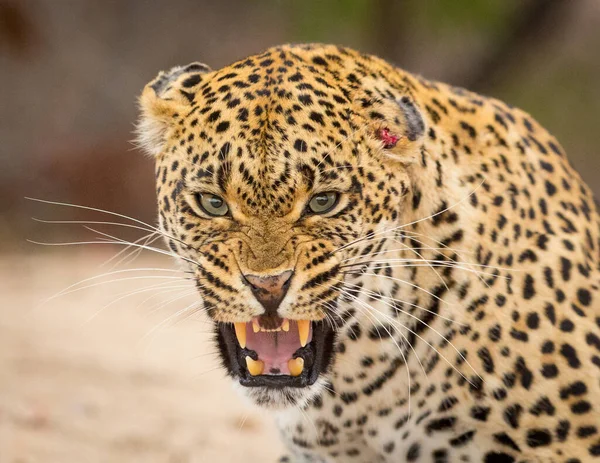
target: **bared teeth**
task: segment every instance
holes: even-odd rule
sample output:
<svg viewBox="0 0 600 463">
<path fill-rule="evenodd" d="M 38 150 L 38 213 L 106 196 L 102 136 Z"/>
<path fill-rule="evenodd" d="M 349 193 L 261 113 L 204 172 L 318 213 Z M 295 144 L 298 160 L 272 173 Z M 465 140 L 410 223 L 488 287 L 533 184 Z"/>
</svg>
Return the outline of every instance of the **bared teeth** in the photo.
<svg viewBox="0 0 600 463">
<path fill-rule="evenodd" d="M 257 376 L 262 374 L 264 369 L 264 362 L 260 360 L 253 360 L 250 356 L 246 356 L 246 363 L 249 373 L 253 376 Z"/>
<path fill-rule="evenodd" d="M 282 328 L 284 332 L 289 332 L 290 327 L 290 323 L 288 319 L 284 319 L 282 324 L 281 327 Z"/>
<path fill-rule="evenodd" d="M 257 319 L 254 319 L 252 322 L 252 324 L 253 332 L 256 333 L 260 331 L 261 329 L 260 325 L 259 324 Z"/>
<path fill-rule="evenodd" d="M 295 377 L 299 376 L 302 372 L 304 367 L 304 360 L 302 357 L 298 357 L 294 359 L 290 359 L 288 362 L 288 368 L 290 372 L 290 375 Z"/>
<path fill-rule="evenodd" d="M 242 349 L 246 347 L 246 323 L 244 322 L 236 322 L 238 323 L 234 323 L 234 326 L 236 335 L 238 342 Z"/>
<path fill-rule="evenodd" d="M 299 336 L 301 347 L 305 347 L 308 341 L 309 334 L 310 330 L 310 320 L 297 320 Z"/>
</svg>

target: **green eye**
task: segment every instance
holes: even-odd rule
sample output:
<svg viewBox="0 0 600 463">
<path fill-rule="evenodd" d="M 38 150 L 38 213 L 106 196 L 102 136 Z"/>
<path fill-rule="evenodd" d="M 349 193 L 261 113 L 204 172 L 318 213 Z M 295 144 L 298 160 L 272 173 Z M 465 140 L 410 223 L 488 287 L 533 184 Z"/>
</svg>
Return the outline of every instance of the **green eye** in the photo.
<svg viewBox="0 0 600 463">
<path fill-rule="evenodd" d="M 325 192 L 314 195 L 311 199 L 308 205 L 311 212 L 315 214 L 323 214 L 328 212 L 334 208 L 338 204 L 339 194 L 336 192 Z"/>
<path fill-rule="evenodd" d="M 203 211 L 209 215 L 214 216 L 224 216 L 228 213 L 229 209 L 227 204 L 224 199 L 216 195 L 208 193 L 198 193 L 196 195 L 197 201 Z"/>
</svg>

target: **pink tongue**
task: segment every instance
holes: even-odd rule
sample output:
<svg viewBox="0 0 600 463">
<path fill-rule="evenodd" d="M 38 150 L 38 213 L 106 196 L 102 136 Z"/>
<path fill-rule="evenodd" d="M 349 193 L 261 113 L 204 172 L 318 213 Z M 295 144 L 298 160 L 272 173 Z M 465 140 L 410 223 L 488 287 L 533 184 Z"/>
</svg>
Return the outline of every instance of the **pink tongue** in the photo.
<svg viewBox="0 0 600 463">
<path fill-rule="evenodd" d="M 301 347 L 299 336 L 297 323 L 290 319 L 290 327 L 289 331 L 266 332 L 260 331 L 255 334 L 252 328 L 252 323 L 248 323 L 246 329 L 247 337 L 246 348 L 255 351 L 258 355 L 259 360 L 264 361 L 264 367 L 263 374 L 279 375 L 277 374 L 289 375 L 288 361 L 293 358 L 293 354 Z M 309 343 L 312 336 L 312 328 L 309 337 Z"/>
</svg>

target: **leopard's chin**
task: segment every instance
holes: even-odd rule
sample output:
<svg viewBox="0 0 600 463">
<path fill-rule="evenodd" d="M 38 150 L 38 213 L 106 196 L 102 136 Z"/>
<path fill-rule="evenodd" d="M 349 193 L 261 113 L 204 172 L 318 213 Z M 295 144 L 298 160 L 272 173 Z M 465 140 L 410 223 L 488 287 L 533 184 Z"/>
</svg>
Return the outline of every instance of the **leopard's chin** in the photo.
<svg viewBox="0 0 600 463">
<path fill-rule="evenodd" d="M 234 379 L 234 384 L 235 388 L 240 394 L 254 405 L 267 410 L 274 411 L 282 411 L 292 408 L 302 408 L 321 393 L 325 389 L 328 382 L 325 375 L 321 375 L 314 384 L 302 388 L 292 387 L 273 388 L 268 386 L 248 387 L 242 386 L 238 380 Z"/>
<path fill-rule="evenodd" d="M 257 405 L 269 409 L 279 409 L 303 405 L 320 392 L 325 381 L 324 376 L 332 363 L 334 351 L 335 333 L 331 326 L 324 321 L 295 320 L 280 319 L 270 322 L 271 329 L 264 329 L 265 321 L 257 320 L 250 323 L 216 323 L 217 340 L 223 364 L 244 395 Z"/>
</svg>

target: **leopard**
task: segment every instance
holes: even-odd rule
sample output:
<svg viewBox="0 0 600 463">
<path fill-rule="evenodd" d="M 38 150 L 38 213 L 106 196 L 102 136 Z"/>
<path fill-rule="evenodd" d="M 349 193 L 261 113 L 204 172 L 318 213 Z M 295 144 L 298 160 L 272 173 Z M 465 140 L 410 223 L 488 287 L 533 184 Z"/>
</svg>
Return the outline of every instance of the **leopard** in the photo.
<svg viewBox="0 0 600 463">
<path fill-rule="evenodd" d="M 273 417 L 288 453 L 281 462 L 542 462 L 583 463 L 600 459 L 600 289 L 599 218 L 592 192 L 572 166 L 559 142 L 529 114 L 499 100 L 413 74 L 375 56 L 337 45 L 295 44 L 274 47 L 216 70 L 198 62 L 161 72 L 141 91 L 137 141 L 155 163 L 158 226 L 169 252 L 190 273 L 214 336 L 221 367 L 243 398 Z"/>
</svg>

